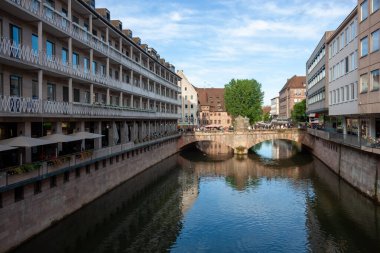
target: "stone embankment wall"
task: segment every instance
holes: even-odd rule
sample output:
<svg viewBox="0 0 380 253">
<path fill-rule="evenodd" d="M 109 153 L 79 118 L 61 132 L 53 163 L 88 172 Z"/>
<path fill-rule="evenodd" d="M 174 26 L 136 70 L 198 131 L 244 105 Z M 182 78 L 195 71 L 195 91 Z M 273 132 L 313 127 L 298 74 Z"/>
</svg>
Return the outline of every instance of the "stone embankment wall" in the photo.
<svg viewBox="0 0 380 253">
<path fill-rule="evenodd" d="M 343 179 L 362 193 L 380 203 L 380 182 L 379 178 L 380 166 L 380 155 L 357 148 L 344 145 L 327 140 L 308 134 L 307 133 L 302 141 L 302 143 L 310 149 L 312 153 Z"/>
<path fill-rule="evenodd" d="M 169 157 L 177 152 L 177 140 L 173 139 L 164 143 L 154 145 L 149 148 L 143 148 L 105 159 L 93 164 L 62 174 L 56 176 L 56 184 L 52 184 L 51 178 L 46 178 L 41 181 L 41 191 L 36 191 L 35 184 L 25 185 L 22 199 L 15 201 L 15 191 L 11 190 L 7 192 L 2 192 L 2 206 L 0 210 L 0 252 L 4 252 L 18 245 L 29 238 L 47 228 L 58 221 L 122 183 L 140 173 L 151 166 Z"/>
</svg>

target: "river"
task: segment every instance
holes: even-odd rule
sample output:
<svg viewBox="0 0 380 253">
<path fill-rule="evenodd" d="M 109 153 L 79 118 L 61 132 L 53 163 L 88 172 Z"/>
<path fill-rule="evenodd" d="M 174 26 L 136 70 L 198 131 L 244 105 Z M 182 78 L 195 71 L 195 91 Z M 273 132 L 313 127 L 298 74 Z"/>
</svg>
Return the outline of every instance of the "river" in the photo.
<svg viewBox="0 0 380 253">
<path fill-rule="evenodd" d="M 169 158 L 147 170 L 64 219 L 19 247 L 13 252 L 95 252 L 232 252 L 380 252 L 380 209 L 370 200 L 361 195 L 330 171 L 325 165 L 295 144 L 282 140 L 265 142 L 255 146 L 252 153 L 245 157 L 222 155 L 223 159 L 215 159 L 215 155 L 208 155 L 193 147 Z"/>
</svg>

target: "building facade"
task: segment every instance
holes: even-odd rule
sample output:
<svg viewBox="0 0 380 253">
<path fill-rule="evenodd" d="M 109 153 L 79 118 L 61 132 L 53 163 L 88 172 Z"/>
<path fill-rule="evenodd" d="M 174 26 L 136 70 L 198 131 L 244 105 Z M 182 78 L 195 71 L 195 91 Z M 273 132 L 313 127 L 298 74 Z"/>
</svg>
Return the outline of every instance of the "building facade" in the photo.
<svg viewBox="0 0 380 253">
<path fill-rule="evenodd" d="M 278 117 L 279 113 L 279 97 L 276 97 L 271 99 L 271 107 L 270 114 L 272 118 L 273 119 Z"/>
<path fill-rule="evenodd" d="M 181 95 L 179 95 L 181 102 L 180 117 L 179 122 L 179 126 L 185 128 L 195 128 L 199 126 L 198 111 L 198 96 L 197 92 L 195 88 L 189 81 L 182 70 L 176 71 L 181 80 L 179 81 L 179 85 L 181 88 Z"/>
<path fill-rule="evenodd" d="M 327 85 L 327 77 L 326 77 L 328 66 L 328 60 L 326 56 L 327 50 L 327 40 L 333 32 L 330 31 L 325 33 L 314 50 L 310 57 L 306 63 L 306 77 L 307 83 L 306 90 L 307 88 L 306 105 L 306 112 L 309 117 L 311 123 L 319 123 L 320 119 L 323 120 L 324 116 L 328 114 Z"/>
<path fill-rule="evenodd" d="M 199 114 L 200 126 L 208 126 L 212 125 L 226 128 L 231 126 L 233 122 L 231 116 L 227 112 L 225 108 L 224 97 L 224 88 L 196 88 L 198 95 L 200 109 Z"/>
<path fill-rule="evenodd" d="M 329 102 L 329 115 L 335 117 L 339 117 L 337 122 L 341 122 L 342 132 L 347 133 L 357 134 L 358 128 L 358 117 L 359 110 L 357 97 L 358 99 L 358 50 L 357 29 L 358 25 L 357 12 L 357 8 L 355 8 L 328 39 L 329 57 L 329 75 L 328 80 Z"/>
<path fill-rule="evenodd" d="M 283 87 L 279 93 L 279 115 L 278 119 L 287 120 L 291 118 L 291 112 L 295 104 L 302 101 L 306 97 L 305 93 L 306 93 L 306 76 L 299 76 L 295 75 L 287 80 L 286 84 Z"/>
<path fill-rule="evenodd" d="M 85 149 L 98 149 L 131 142 L 139 143 L 176 131 L 179 103 L 178 96 L 180 89 L 177 84 L 180 78 L 175 72 L 174 66 L 164 60 L 154 49 L 142 44 L 140 38 L 132 36 L 131 30 L 124 29 L 120 21 L 110 19 L 110 12 L 106 9 L 95 9 L 95 1 L 69 0 L 41 1 L 27 0 L 23 1 L 5 0 L 0 3 L 1 18 L 0 23 L 1 43 L 0 52 L 0 141 L 20 135 L 39 138 L 54 133 L 70 134 L 82 131 L 104 135 L 100 139 L 82 141 L 78 148 L 74 144 L 59 144 L 57 153 L 64 154 Z M 34 162 L 56 155 L 49 153 L 50 149 L 39 147 L 25 149 L 23 162 Z M 4 161 L 3 166 L 13 165 L 16 161 Z"/>
<path fill-rule="evenodd" d="M 359 92 L 358 96 L 359 112 L 361 116 L 360 127 L 362 136 L 369 136 L 377 138 L 380 138 L 380 83 L 379 79 L 380 73 L 380 4 L 378 0 L 358 0 L 358 44 L 359 51 L 358 55 L 359 59 L 358 69 L 359 83 Z"/>
</svg>

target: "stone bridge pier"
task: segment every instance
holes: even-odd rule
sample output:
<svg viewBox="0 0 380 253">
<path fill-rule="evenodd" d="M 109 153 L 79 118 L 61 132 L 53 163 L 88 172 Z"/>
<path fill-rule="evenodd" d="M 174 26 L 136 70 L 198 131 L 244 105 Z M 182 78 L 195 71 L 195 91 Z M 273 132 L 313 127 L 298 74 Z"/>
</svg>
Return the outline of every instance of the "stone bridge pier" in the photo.
<svg viewBox="0 0 380 253">
<path fill-rule="evenodd" d="M 264 141 L 271 140 L 282 139 L 289 140 L 301 143 L 305 135 L 305 131 L 301 129 L 277 129 L 275 130 L 259 130 L 240 132 L 197 132 L 185 133 L 178 141 L 178 149 L 182 149 L 184 147 L 192 143 L 204 141 L 210 141 L 222 144 L 231 147 L 234 151 L 235 154 L 247 154 L 249 149 L 253 146 Z"/>
</svg>

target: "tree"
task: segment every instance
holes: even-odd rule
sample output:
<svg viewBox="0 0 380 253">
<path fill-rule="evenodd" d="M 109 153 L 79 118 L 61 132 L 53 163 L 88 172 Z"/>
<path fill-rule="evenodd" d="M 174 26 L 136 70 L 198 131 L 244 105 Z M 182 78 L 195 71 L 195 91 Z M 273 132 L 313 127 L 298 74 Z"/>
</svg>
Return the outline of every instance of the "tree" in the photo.
<svg viewBox="0 0 380 253">
<path fill-rule="evenodd" d="M 252 80 L 244 79 L 245 80 L 232 79 L 229 83 L 225 85 L 225 104 L 227 112 L 234 117 L 236 117 L 240 115 L 249 118 L 251 124 L 257 121 L 261 120 L 262 112 L 262 107 L 264 93 L 261 90 L 261 84 L 256 81 L 257 80 L 251 79 Z"/>
<path fill-rule="evenodd" d="M 295 104 L 291 113 L 291 117 L 293 121 L 298 122 L 304 122 L 307 120 L 306 111 L 306 101 L 305 99 Z"/>
</svg>

